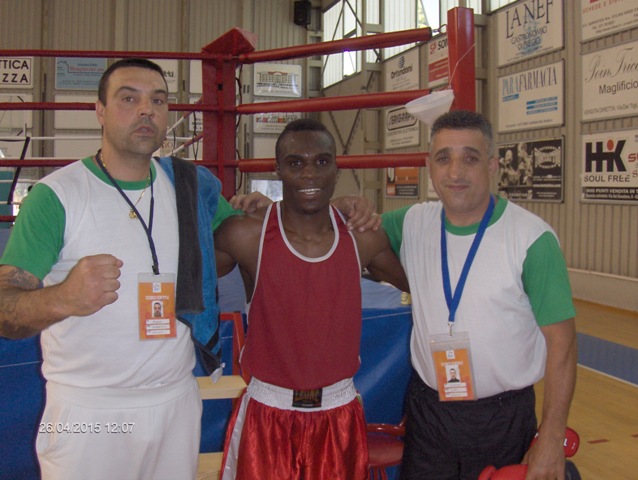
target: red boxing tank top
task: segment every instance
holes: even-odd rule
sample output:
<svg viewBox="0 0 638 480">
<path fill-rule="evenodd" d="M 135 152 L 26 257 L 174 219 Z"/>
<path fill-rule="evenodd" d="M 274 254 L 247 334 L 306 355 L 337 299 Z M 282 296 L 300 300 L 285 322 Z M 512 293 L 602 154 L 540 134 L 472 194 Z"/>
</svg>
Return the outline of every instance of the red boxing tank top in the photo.
<svg viewBox="0 0 638 480">
<path fill-rule="evenodd" d="M 329 252 L 321 258 L 310 258 L 299 255 L 287 241 L 280 219 L 280 202 L 269 207 L 262 232 L 255 287 L 248 314 L 248 331 L 241 363 L 259 380 L 290 389 L 301 390 L 321 388 L 353 376 L 360 366 L 359 352 L 361 332 L 361 291 L 360 280 L 361 270 L 356 244 L 339 213 L 331 207 L 330 215 L 336 239 Z"/>
</svg>

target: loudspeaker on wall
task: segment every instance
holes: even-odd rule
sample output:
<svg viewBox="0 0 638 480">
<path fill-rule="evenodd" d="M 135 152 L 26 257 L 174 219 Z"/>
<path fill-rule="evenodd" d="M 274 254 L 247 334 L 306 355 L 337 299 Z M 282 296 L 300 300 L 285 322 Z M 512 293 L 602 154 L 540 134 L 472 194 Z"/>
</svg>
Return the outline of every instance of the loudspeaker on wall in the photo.
<svg viewBox="0 0 638 480">
<path fill-rule="evenodd" d="M 311 2 L 307 0 L 299 0 L 294 2 L 294 23 L 300 26 L 307 27 L 311 22 Z"/>
</svg>

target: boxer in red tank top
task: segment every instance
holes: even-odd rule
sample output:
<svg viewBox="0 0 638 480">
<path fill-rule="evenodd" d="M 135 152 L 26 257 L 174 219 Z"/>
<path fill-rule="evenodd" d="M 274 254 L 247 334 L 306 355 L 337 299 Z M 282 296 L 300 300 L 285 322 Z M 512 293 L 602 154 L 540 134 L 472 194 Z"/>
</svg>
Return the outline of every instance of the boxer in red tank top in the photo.
<svg viewBox="0 0 638 480">
<path fill-rule="evenodd" d="M 352 379 L 358 368 L 361 325 L 361 302 L 360 275 L 364 267 L 374 276 L 408 292 L 405 274 L 383 231 L 361 233 L 348 231 L 343 217 L 329 205 L 337 180 L 336 150 L 333 137 L 321 123 L 303 119 L 290 123 L 279 137 L 276 147 L 277 172 L 283 184 L 283 201 L 261 209 L 253 214 L 227 219 L 216 232 L 215 241 L 218 275 L 223 276 L 239 264 L 250 305 L 248 311 L 249 328 L 241 363 L 253 378 L 234 412 L 227 432 L 221 479 L 327 479 L 362 480 L 367 478 L 366 421 Z"/>
</svg>

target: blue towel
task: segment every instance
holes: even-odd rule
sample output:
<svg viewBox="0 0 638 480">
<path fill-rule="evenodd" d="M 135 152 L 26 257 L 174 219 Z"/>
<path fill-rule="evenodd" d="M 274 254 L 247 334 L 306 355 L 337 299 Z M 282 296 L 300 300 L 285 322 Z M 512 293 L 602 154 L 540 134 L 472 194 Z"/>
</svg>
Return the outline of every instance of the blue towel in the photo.
<svg viewBox="0 0 638 480">
<path fill-rule="evenodd" d="M 219 309 L 217 299 L 217 282 L 212 229 L 213 219 L 215 215 L 221 190 L 221 183 L 210 171 L 203 167 L 196 167 L 192 162 L 175 157 L 163 157 L 158 160 L 175 186 L 179 233 L 179 245 L 176 293 L 176 313 L 179 320 L 190 327 L 192 340 L 198 349 L 203 364 L 210 375 L 221 365 L 221 346 L 219 336 Z"/>
</svg>

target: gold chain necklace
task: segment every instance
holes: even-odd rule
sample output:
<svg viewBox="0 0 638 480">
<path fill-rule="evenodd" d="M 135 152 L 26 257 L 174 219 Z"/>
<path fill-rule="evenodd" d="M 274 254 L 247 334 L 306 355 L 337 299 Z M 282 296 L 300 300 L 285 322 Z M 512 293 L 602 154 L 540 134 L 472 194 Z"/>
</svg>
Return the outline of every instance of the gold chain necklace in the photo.
<svg viewBox="0 0 638 480">
<path fill-rule="evenodd" d="M 141 200 L 150 184 L 151 176 L 149 172 L 144 188 L 141 193 L 137 200 L 134 204 L 134 207 L 131 207 L 129 213 L 129 218 L 133 220 L 138 217 L 135 211 L 137 206 Z M 108 173 L 108 169 L 104 161 L 103 156 L 100 151 L 99 160 L 104 168 Z"/>
</svg>

